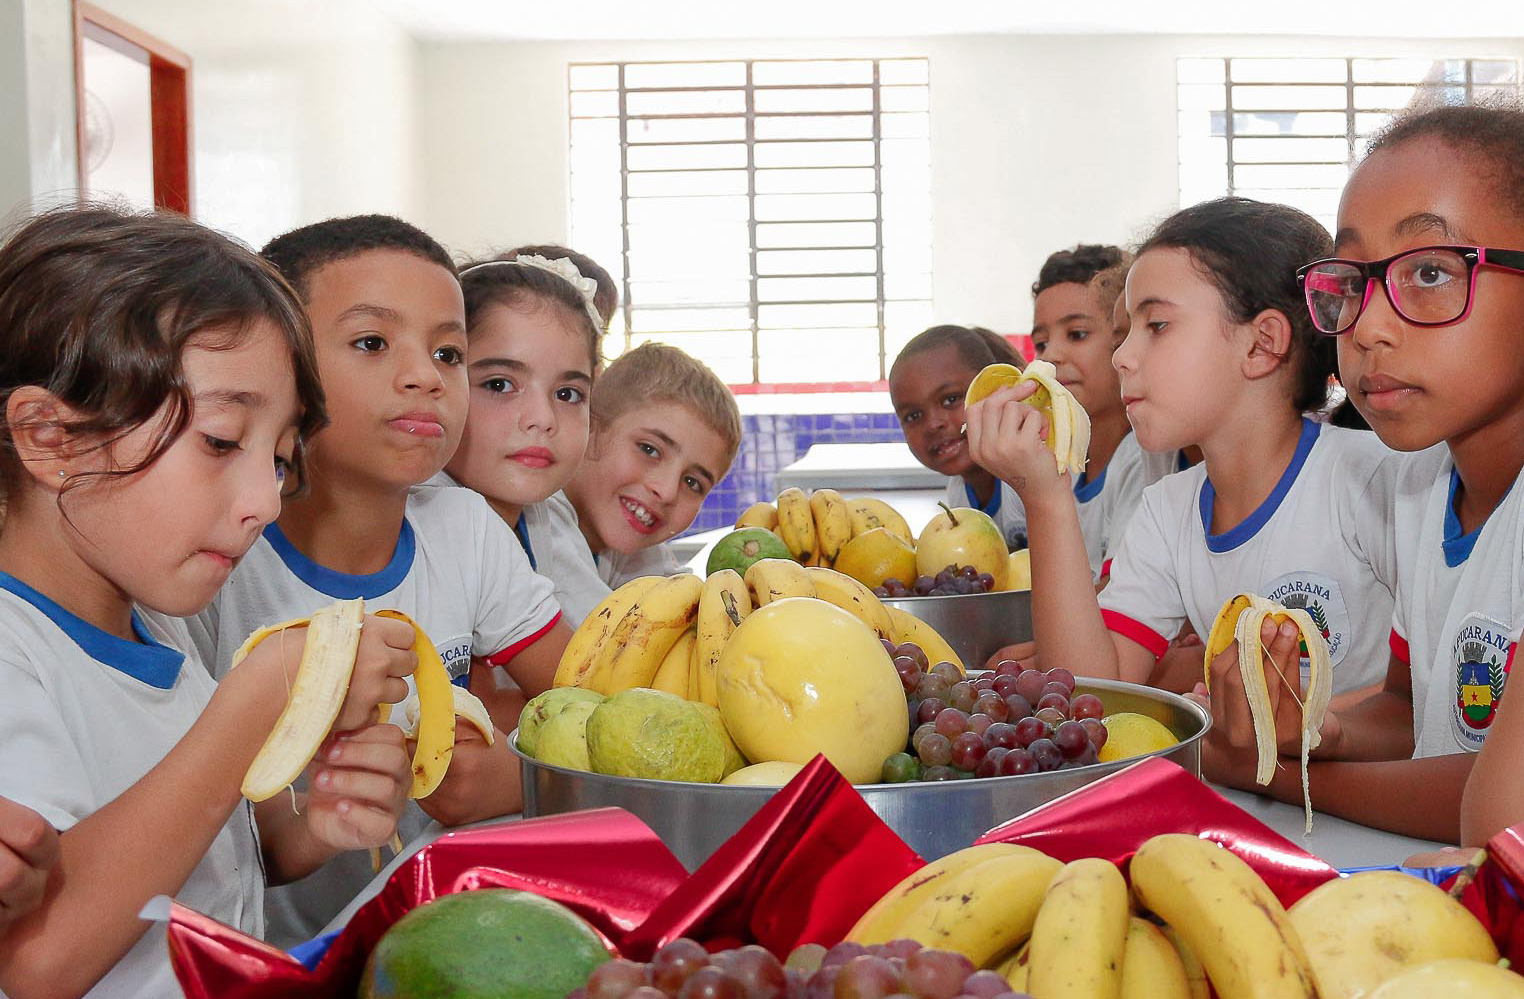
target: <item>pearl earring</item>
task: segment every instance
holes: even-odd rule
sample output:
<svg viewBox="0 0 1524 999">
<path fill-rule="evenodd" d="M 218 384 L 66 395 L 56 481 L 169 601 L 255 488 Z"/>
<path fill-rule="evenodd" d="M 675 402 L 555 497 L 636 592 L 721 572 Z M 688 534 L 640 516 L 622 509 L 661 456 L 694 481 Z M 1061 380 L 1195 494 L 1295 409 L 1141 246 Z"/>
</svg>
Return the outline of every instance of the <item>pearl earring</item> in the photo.
<svg viewBox="0 0 1524 999">
<path fill-rule="evenodd" d="M 66 477 L 66 473 L 63 469 L 58 472 L 59 477 L 62 478 Z"/>
</svg>

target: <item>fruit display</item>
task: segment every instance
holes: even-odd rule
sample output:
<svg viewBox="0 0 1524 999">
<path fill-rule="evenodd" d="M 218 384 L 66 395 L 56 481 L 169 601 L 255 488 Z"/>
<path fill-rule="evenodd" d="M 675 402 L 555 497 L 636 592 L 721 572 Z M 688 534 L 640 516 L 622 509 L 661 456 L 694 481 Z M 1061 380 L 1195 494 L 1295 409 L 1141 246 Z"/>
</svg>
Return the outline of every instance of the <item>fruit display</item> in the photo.
<svg viewBox="0 0 1524 999">
<path fill-rule="evenodd" d="M 974 969 L 998 973 L 1006 991 L 1042 999 L 1085 997 L 1196 999 L 1211 989 L 1222 999 L 1353 999 L 1357 996 L 1524 995 L 1524 978 L 1497 967 L 1498 954 L 1485 928 L 1467 910 L 1429 882 L 1398 872 L 1368 872 L 1330 881 L 1287 910 L 1248 863 L 1217 843 L 1188 834 L 1163 834 L 1145 841 L 1130 861 L 1127 878 L 1109 859 L 1083 858 L 1063 863 L 1029 847 L 998 842 L 973 846 L 928 864 L 904 879 L 869 908 L 847 934 L 849 943 L 890 954 L 919 953 L 911 945 L 962 955 L 963 987 L 948 973 L 936 997 L 993 996 L 998 984 L 987 979 L 974 983 Z M 898 984 L 886 973 L 844 990 L 838 977 L 832 999 L 885 999 L 909 985 L 908 970 Z"/>
<path fill-rule="evenodd" d="M 706 576 L 722 569 L 730 569 L 742 574 L 755 562 L 763 558 L 777 558 L 788 559 L 793 556 L 786 544 L 771 530 L 759 527 L 740 527 L 723 538 L 713 546 L 706 563 Z"/>
<path fill-rule="evenodd" d="M 1301 766 L 1306 831 L 1311 832 L 1312 818 L 1308 772 L 1309 753 L 1319 745 L 1321 728 L 1332 694 L 1332 667 L 1327 639 L 1308 613 L 1300 608 L 1290 609 L 1252 593 L 1241 593 L 1227 601 L 1216 616 L 1205 644 L 1204 663 L 1205 683 L 1210 691 L 1212 660 L 1237 640 L 1240 672 L 1254 727 L 1258 756 L 1256 782 L 1266 786 L 1272 778 L 1278 756 L 1277 738 L 1263 665 L 1261 627 L 1267 617 L 1277 623 L 1290 622 L 1299 630 L 1303 652 L 1311 666 L 1305 699 L 1299 696 L 1300 674 L 1299 663 L 1286 663 L 1278 680 L 1302 701 Z"/>
<path fill-rule="evenodd" d="M 561 904 L 531 893 L 503 888 L 483 888 L 443 895 L 406 913 L 384 933 L 367 959 L 358 993 L 359 999 L 417 999 L 424 996 L 448 996 L 464 999 L 561 999 L 610 962 L 611 956 L 599 935 L 580 917 Z"/>
<path fill-rule="evenodd" d="M 929 596 L 962 595 L 988 592 L 994 589 L 994 577 L 988 573 L 981 573 L 976 567 L 969 565 L 948 565 L 934 577 L 923 575 L 915 578 L 912 584 L 908 586 L 898 578 L 888 577 L 881 586 L 874 588 L 874 593 L 881 598 L 903 598 L 913 596 Z"/>
<path fill-rule="evenodd" d="M 1024 401 L 1044 416 L 1048 427 L 1047 445 L 1055 454 L 1059 473 L 1083 473 L 1086 462 L 1091 430 L 1089 416 L 1070 391 L 1058 381 L 1056 368 L 1052 363 L 1038 359 L 1028 363 L 1024 370 L 1009 364 L 998 363 L 987 366 L 976 375 L 965 393 L 965 405 L 973 405 L 1000 389 L 1024 382 L 1036 382 L 1039 388 Z"/>
<path fill-rule="evenodd" d="M 1176 736 L 1156 720 L 1123 712 L 1105 719 L 1102 701 L 1092 693 L 1075 694 L 1075 678 L 1065 668 L 1042 672 L 1006 660 L 992 673 L 968 678 L 949 663 L 930 665 L 928 656 L 913 644 L 886 645 L 908 702 L 911 731 L 908 743 L 884 760 L 881 774 L 882 782 L 930 781 L 1033 774 L 1128 758 L 1177 744 Z"/>
<path fill-rule="evenodd" d="M 943 503 L 942 510 L 923 529 L 916 545 L 916 566 L 919 575 L 934 577 L 947 566 L 971 566 L 980 574 L 988 574 L 992 580 L 992 589 L 1007 589 L 1009 574 L 1009 553 L 999 527 L 989 515 L 971 508 L 949 508 Z"/>
</svg>

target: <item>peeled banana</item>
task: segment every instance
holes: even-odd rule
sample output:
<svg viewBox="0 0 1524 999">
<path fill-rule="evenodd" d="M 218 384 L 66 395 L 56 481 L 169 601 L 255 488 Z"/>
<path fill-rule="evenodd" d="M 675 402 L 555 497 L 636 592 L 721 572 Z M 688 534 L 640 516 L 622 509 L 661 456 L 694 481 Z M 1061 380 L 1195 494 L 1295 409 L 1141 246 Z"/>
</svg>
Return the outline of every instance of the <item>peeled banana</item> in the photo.
<svg viewBox="0 0 1524 999">
<path fill-rule="evenodd" d="M 1204 655 L 1205 682 L 1210 690 L 1212 660 L 1237 639 L 1239 654 L 1239 665 L 1255 731 L 1258 755 L 1256 781 L 1263 786 L 1271 781 L 1278 756 L 1274 719 L 1263 666 L 1261 633 L 1262 623 L 1268 617 L 1277 622 L 1290 621 L 1298 628 L 1310 662 L 1309 685 L 1302 703 L 1303 712 L 1301 760 L 1306 830 L 1311 832 L 1312 814 L 1308 776 L 1308 762 L 1311 750 L 1320 745 L 1321 728 L 1332 694 L 1332 668 L 1328 643 L 1306 610 L 1288 608 L 1251 593 L 1241 593 L 1230 599 L 1219 612 L 1209 632 Z M 1294 693 L 1300 686 L 1300 663 L 1289 663 L 1282 667 L 1292 673 L 1283 677 Z"/>
<path fill-rule="evenodd" d="M 1105 859 L 1085 858 L 1066 863 L 1051 880 L 1031 931 L 1027 987 L 1033 995 L 1090 999 L 1120 999 L 1124 951 L 1129 933 L 1130 899 L 1125 880 L 1116 865 Z"/>
<path fill-rule="evenodd" d="M 823 566 L 806 568 L 805 572 L 814 585 L 817 597 L 848 611 L 875 631 L 881 638 L 894 640 L 895 629 L 887 609 L 869 588 L 854 578 L 838 571 Z"/>
<path fill-rule="evenodd" d="M 819 550 L 816 528 L 808 496 L 800 488 L 792 487 L 781 491 L 777 497 L 778 529 L 782 538 L 796 561 L 803 564 L 815 564 Z"/>
<path fill-rule="evenodd" d="M 1049 431 L 1047 443 L 1055 455 L 1059 473 L 1083 473 L 1086 463 L 1091 429 L 1088 415 L 1069 390 L 1058 381 L 1056 369 L 1052 363 L 1040 359 L 1029 362 L 1024 371 L 1008 364 L 998 363 L 987 366 L 978 373 L 965 394 L 965 405 L 972 405 L 1000 389 L 1026 380 L 1035 382 L 1040 386 L 1036 392 L 1025 400 L 1026 404 L 1039 411 L 1047 420 Z"/>
<path fill-rule="evenodd" d="M 418 625 L 398 610 L 380 610 L 376 615 L 398 620 L 411 625 L 414 633 L 414 651 L 418 660 L 413 676 L 417 693 L 418 723 L 415 734 L 416 746 L 412 762 L 413 781 L 409 794 L 414 799 L 426 797 L 436 789 L 446 773 L 452 756 L 455 739 L 455 697 L 448 673 L 432 642 Z"/>
<path fill-rule="evenodd" d="M 1220 844 L 1185 834 L 1162 834 L 1147 840 L 1134 855 L 1129 868 L 1133 891 L 1139 903 L 1167 922 L 1201 962 L 1213 987 L 1221 999 L 1318 999 L 1312 971 L 1300 938 L 1277 898 L 1248 864 Z"/>
</svg>

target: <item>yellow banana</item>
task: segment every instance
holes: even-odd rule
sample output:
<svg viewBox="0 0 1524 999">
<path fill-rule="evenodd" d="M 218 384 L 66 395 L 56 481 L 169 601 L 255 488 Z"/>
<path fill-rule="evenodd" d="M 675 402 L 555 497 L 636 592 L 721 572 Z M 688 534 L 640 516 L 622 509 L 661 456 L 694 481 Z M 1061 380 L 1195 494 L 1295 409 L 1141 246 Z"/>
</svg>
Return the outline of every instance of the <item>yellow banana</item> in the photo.
<svg viewBox="0 0 1524 999">
<path fill-rule="evenodd" d="M 1120 999 L 1191 999 L 1190 987 L 1182 961 L 1174 947 L 1159 929 L 1146 920 L 1133 916 L 1129 922 L 1122 966 Z"/>
<path fill-rule="evenodd" d="M 778 526 L 778 511 L 772 503 L 762 501 L 753 504 L 744 511 L 738 519 L 735 525 L 737 529 L 748 527 L 761 527 L 765 529 L 772 530 Z"/>
<path fill-rule="evenodd" d="M 1289 621 L 1297 627 L 1310 662 L 1309 685 L 1303 700 L 1301 762 L 1306 832 L 1312 831 L 1312 814 L 1308 776 L 1309 754 L 1320 744 L 1320 731 L 1332 694 L 1332 668 L 1329 647 L 1320 629 L 1304 609 L 1290 609 L 1249 592 L 1231 598 L 1219 613 L 1209 633 L 1204 660 L 1205 681 L 1210 688 L 1210 662 L 1229 646 L 1226 620 L 1233 619 L 1233 638 L 1238 641 L 1239 665 L 1256 737 L 1258 757 L 1256 781 L 1263 786 L 1272 780 L 1278 756 L 1277 740 L 1262 658 L 1261 626 L 1267 617 L 1278 623 Z M 1288 663 L 1281 667 L 1285 672 L 1284 678 L 1294 691 L 1300 687 L 1300 663 Z"/>
<path fill-rule="evenodd" d="M 335 721 L 342 706 L 355 663 L 363 620 L 363 599 L 340 600 L 306 618 L 255 631 L 234 654 L 232 663 L 235 668 L 259 642 L 288 628 L 306 626 L 307 630 L 300 665 L 283 711 L 244 776 L 241 792 L 249 801 L 263 801 L 292 784 L 312 760 Z"/>
<path fill-rule="evenodd" d="M 455 701 L 448 672 L 432 642 L 419 626 L 404 614 L 394 610 L 380 610 L 377 615 L 398 620 L 410 625 L 414 632 L 414 651 L 418 660 L 413 675 L 417 693 L 418 715 L 415 750 L 412 762 L 412 785 L 409 793 L 412 798 L 424 798 L 433 792 L 442 780 L 451 760 L 455 738 Z"/>
<path fill-rule="evenodd" d="M 1396 871 L 1367 871 L 1328 881 L 1301 898 L 1287 913 L 1305 946 L 1321 999 L 1356 999 L 1410 967 L 1440 959 L 1458 958 L 1495 964 L 1499 953 L 1488 931 L 1464 906 L 1429 881 Z"/>
<path fill-rule="evenodd" d="M 659 577 L 657 584 L 632 603 L 603 646 L 596 654 L 584 686 L 607 695 L 634 688 L 648 688 L 671 648 L 695 622 L 703 581 L 693 574 Z"/>
<path fill-rule="evenodd" d="M 1316 999 L 1317 994 L 1306 951 L 1279 901 L 1249 865 L 1219 844 L 1184 834 L 1162 834 L 1147 840 L 1134 856 L 1129 867 L 1133 890 L 1140 903 L 1171 925 L 1180 938 L 1201 961 L 1213 988 L 1221 999 Z"/>
<path fill-rule="evenodd" d="M 880 638 L 894 640 L 895 629 L 887 609 L 869 588 L 857 580 L 833 569 L 824 567 L 808 567 L 804 570 L 815 586 L 817 597 L 848 611 L 875 631 Z"/>
<path fill-rule="evenodd" d="M 480 733 L 489 746 L 495 743 L 496 729 L 484 704 L 466 688 L 451 683 L 450 690 L 454 715 L 468 723 Z M 417 739 L 419 730 L 418 705 L 415 696 L 397 706 L 403 714 L 401 727 L 407 739 Z"/>
<path fill-rule="evenodd" d="M 686 699 L 690 697 L 690 676 L 696 639 L 696 630 L 690 627 L 675 643 L 662 661 L 651 682 L 652 689 L 660 690 Z"/>
<path fill-rule="evenodd" d="M 571 686 L 586 687 L 588 677 L 598 653 L 607 645 L 616 627 L 620 624 L 631 605 L 655 588 L 664 578 L 659 576 L 642 576 L 625 583 L 603 599 L 575 630 L 560 659 L 553 683 L 556 687 Z"/>
<path fill-rule="evenodd" d="M 949 644 L 932 626 L 904 610 L 891 606 L 886 606 L 894 633 L 892 638 L 897 644 L 908 643 L 916 644 L 926 655 L 929 664 L 934 665 L 941 662 L 951 662 L 966 673 L 966 667 Z"/>
<path fill-rule="evenodd" d="M 995 857 L 1007 856 L 1040 855 L 1039 851 L 1013 844 L 991 843 L 968 847 L 931 862 L 909 875 L 872 905 L 846 935 L 845 939 L 866 945 L 885 943 L 893 939 L 906 914 L 932 896 L 947 879 Z"/>
<path fill-rule="evenodd" d="M 1100 858 L 1083 858 L 1064 865 L 1051 881 L 1032 930 L 1027 988 L 1035 995 L 1087 999 L 1120 999 L 1123 958 L 1129 925 L 1130 901 L 1125 880 L 1114 863 Z"/>
<path fill-rule="evenodd" d="M 871 497 L 861 497 L 846 500 L 853 538 L 875 528 L 883 527 L 909 544 L 914 545 L 915 537 L 904 518 L 887 502 Z"/>
<path fill-rule="evenodd" d="M 1364 999 L 1436 999 L 1454 997 L 1469 999 L 1524 999 L 1524 977 L 1497 965 L 1459 959 L 1443 959 L 1407 969 L 1365 995 Z"/>
<path fill-rule="evenodd" d="M 782 538 L 796 561 L 806 565 L 816 558 L 819 550 L 814 521 L 808 498 L 802 490 L 796 487 L 789 487 L 778 494 L 777 503 L 779 521 L 778 528 Z"/>
<path fill-rule="evenodd" d="M 819 564 L 828 568 L 834 564 L 842 548 L 853 536 L 849 509 L 841 494 L 834 489 L 823 488 L 814 490 L 808 499 L 816 532 Z"/>
<path fill-rule="evenodd" d="M 693 676 L 697 683 L 690 682 L 690 697 L 718 708 L 717 672 L 719 659 L 731 635 L 752 609 L 752 599 L 746 583 L 740 574 L 731 569 L 723 569 L 709 574 L 699 599 L 696 646 L 694 652 Z"/>
<path fill-rule="evenodd" d="M 993 857 L 939 881 L 933 894 L 905 913 L 893 931 L 892 938 L 914 939 L 925 947 L 962 953 L 979 968 L 1012 949 L 1032 932 L 1050 882 L 1063 865 L 1045 855 L 1019 854 Z"/>
<path fill-rule="evenodd" d="M 1055 455 L 1059 473 L 1071 472 L 1077 474 L 1085 470 L 1090 435 L 1090 423 L 1088 415 L 1069 390 L 1058 381 L 1055 365 L 1043 360 L 1034 360 L 1027 365 L 1024 371 L 1006 363 L 989 365 L 977 374 L 965 394 L 965 405 L 971 405 L 987 397 L 998 389 L 1024 381 L 1035 381 L 1040 388 L 1024 402 L 1044 415 L 1049 426 L 1048 445 Z"/>
<path fill-rule="evenodd" d="M 1189 946 L 1182 940 L 1172 926 L 1165 925 L 1162 931 L 1176 951 L 1186 975 L 1189 999 L 1210 999 L 1210 989 L 1204 967 Z"/>
<path fill-rule="evenodd" d="M 1030 966 L 1030 939 L 997 966 L 996 970 L 1008 983 L 1011 993 L 1027 993 Z"/>
<path fill-rule="evenodd" d="M 814 583 L 801 565 L 790 560 L 778 558 L 756 560 L 746 571 L 744 580 L 751 594 L 753 607 L 758 608 L 780 599 L 798 596 L 813 597 L 817 595 Z"/>
</svg>

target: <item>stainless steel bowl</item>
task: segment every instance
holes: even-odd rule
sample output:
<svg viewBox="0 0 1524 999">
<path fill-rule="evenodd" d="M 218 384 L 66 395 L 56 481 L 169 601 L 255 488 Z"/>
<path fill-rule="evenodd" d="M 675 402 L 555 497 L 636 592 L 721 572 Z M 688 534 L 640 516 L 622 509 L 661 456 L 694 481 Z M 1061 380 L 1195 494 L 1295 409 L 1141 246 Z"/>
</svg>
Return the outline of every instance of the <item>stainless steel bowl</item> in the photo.
<svg viewBox="0 0 1524 999">
<path fill-rule="evenodd" d="M 1031 590 L 1017 591 L 998 591 L 979 594 L 883 598 L 882 603 L 902 610 L 929 624 L 949 643 L 968 669 L 982 669 L 990 656 L 1004 646 L 1032 640 Z"/>
<path fill-rule="evenodd" d="M 519 753 L 514 735 L 509 744 L 522 760 L 524 816 L 531 817 L 609 806 L 622 807 L 645 821 L 690 870 L 695 869 L 762 807 L 777 788 L 714 785 L 614 777 L 550 766 Z M 969 845 L 986 830 L 1131 764 L 1131 760 L 1031 775 L 926 783 L 858 785 L 858 789 L 867 804 L 919 854 L 930 861 Z M 1099 695 L 1108 714 L 1127 711 L 1149 715 L 1169 727 L 1182 741 L 1176 746 L 1149 755 L 1169 758 L 1196 775 L 1200 775 L 1200 741 L 1211 723 L 1208 714 L 1195 703 L 1174 694 L 1125 682 L 1081 679 L 1075 690 Z"/>
</svg>

